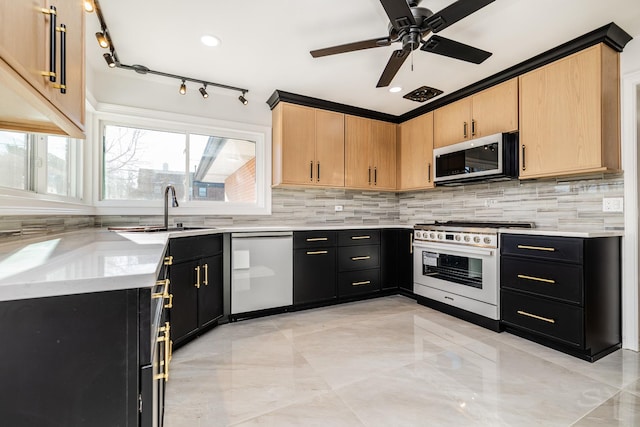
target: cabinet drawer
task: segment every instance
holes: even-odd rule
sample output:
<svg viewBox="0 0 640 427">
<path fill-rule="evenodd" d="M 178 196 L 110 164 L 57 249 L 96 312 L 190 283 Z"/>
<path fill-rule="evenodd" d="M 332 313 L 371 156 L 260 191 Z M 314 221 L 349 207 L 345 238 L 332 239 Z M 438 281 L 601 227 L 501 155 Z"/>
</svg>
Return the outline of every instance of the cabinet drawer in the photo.
<svg viewBox="0 0 640 427">
<path fill-rule="evenodd" d="M 173 263 L 217 254 L 222 252 L 222 235 L 205 235 L 203 236 L 196 236 L 172 238 L 169 243 L 169 250 L 170 254 L 173 258 Z"/>
<path fill-rule="evenodd" d="M 339 271 L 344 271 L 368 269 L 379 267 L 379 259 L 380 245 L 368 245 L 364 246 L 338 247 L 338 261 Z"/>
<path fill-rule="evenodd" d="M 500 279 L 502 288 L 510 288 L 530 292 L 579 304 L 583 304 L 583 265 L 513 258 L 509 257 L 501 257 L 501 274 Z"/>
<path fill-rule="evenodd" d="M 516 235 L 502 234 L 501 254 L 523 256 L 534 258 L 582 263 L 583 259 L 583 239 L 541 236 Z"/>
<path fill-rule="evenodd" d="M 505 323 L 564 343 L 577 348 L 584 348 L 584 330 L 583 309 L 575 306 L 538 297 L 521 294 L 507 290 L 501 290 L 501 320 Z"/>
<path fill-rule="evenodd" d="M 379 269 L 371 269 L 367 270 L 363 270 L 339 273 L 338 284 L 338 296 L 343 296 L 361 294 L 375 292 L 380 290 Z"/>
<path fill-rule="evenodd" d="M 338 242 L 339 246 L 364 245 L 374 245 L 380 243 L 380 230 L 372 229 L 361 229 L 359 230 L 350 230 L 340 231 L 338 235 Z"/>
<path fill-rule="evenodd" d="M 337 233 L 334 231 L 306 231 L 304 232 L 295 232 L 293 238 L 293 245 L 294 249 L 298 249 L 322 247 L 336 246 L 337 242 Z"/>
</svg>

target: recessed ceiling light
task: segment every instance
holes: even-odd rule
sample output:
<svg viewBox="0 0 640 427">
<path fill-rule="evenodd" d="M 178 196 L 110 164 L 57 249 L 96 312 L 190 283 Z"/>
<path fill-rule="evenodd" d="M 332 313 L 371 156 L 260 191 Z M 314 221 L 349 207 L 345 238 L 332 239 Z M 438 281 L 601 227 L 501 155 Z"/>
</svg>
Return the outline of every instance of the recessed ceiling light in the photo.
<svg viewBox="0 0 640 427">
<path fill-rule="evenodd" d="M 402 88 L 398 86 L 394 86 L 389 89 L 389 92 L 394 93 L 400 92 L 402 89 Z"/>
<path fill-rule="evenodd" d="M 220 43 L 220 39 L 214 36 L 209 35 L 205 35 L 201 37 L 201 41 L 204 45 L 212 47 L 218 46 Z"/>
</svg>

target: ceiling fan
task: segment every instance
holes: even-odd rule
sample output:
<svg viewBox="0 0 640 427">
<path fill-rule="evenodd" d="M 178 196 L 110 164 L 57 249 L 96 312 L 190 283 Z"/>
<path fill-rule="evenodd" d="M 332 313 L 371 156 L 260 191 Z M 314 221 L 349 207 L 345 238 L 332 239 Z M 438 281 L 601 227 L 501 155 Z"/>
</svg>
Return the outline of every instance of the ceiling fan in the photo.
<svg viewBox="0 0 640 427">
<path fill-rule="evenodd" d="M 426 8 L 417 7 L 421 0 L 380 0 L 390 20 L 388 31 L 388 36 L 330 47 L 311 51 L 310 53 L 314 58 L 348 52 L 391 45 L 391 43 L 402 42 L 402 48 L 393 52 L 378 82 L 376 87 L 385 87 L 389 85 L 411 52 L 416 49 L 479 64 L 492 55 L 491 53 L 435 34 L 493 2 L 494 0 L 458 0 L 436 13 Z M 422 39 L 429 33 L 434 33 L 427 41 Z"/>
</svg>

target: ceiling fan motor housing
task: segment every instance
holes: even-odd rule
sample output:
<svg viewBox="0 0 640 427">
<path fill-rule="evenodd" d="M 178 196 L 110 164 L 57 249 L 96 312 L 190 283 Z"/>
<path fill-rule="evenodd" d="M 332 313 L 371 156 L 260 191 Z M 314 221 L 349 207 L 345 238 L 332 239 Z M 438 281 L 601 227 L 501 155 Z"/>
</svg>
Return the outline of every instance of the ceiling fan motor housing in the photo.
<svg viewBox="0 0 640 427">
<path fill-rule="evenodd" d="M 424 36 L 430 32 L 430 28 L 426 23 L 428 18 L 433 15 L 432 11 L 426 8 L 416 7 L 412 7 L 411 12 L 417 25 L 409 25 L 398 30 L 394 27 L 393 23 L 390 22 L 388 26 L 389 37 L 392 42 L 398 41 L 402 41 L 403 49 L 408 50 L 413 50 L 419 48 L 419 43 Z M 415 39 L 416 35 L 418 36 L 417 45 Z"/>
</svg>

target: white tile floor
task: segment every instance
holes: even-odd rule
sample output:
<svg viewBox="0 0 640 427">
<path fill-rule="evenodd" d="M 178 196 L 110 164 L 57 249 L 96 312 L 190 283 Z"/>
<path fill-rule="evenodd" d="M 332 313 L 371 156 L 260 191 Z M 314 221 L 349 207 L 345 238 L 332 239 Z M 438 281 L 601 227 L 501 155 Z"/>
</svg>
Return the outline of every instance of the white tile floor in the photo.
<svg viewBox="0 0 640 427">
<path fill-rule="evenodd" d="M 626 350 L 620 350 L 592 364 L 563 354 L 507 333 L 498 334 L 417 304 L 412 300 L 399 295 L 371 300 L 244 321 L 218 327 L 177 351 L 173 357 L 166 396 L 165 427 L 229 426 L 484 426 L 640 426 L 640 354 Z"/>
</svg>

